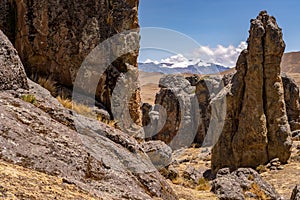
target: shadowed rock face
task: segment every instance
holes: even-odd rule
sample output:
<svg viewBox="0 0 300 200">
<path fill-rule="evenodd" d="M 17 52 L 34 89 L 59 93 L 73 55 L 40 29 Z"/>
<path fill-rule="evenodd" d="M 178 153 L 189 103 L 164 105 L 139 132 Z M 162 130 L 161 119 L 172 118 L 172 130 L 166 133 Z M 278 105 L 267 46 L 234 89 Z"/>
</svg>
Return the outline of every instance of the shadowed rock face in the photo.
<svg viewBox="0 0 300 200">
<path fill-rule="evenodd" d="M 155 168 L 136 140 L 127 134 L 112 128 L 96 120 L 78 115 L 63 107 L 47 90 L 27 79 L 22 65 L 15 50 L 4 34 L 0 31 L 0 138 L 0 160 L 16 164 L 34 170 L 62 178 L 67 183 L 76 185 L 99 199 L 130 199 L 139 200 L 160 198 L 174 200 L 178 199 L 166 181 Z M 34 103 L 25 102 L 22 97 L 29 94 L 34 97 Z"/>
<path fill-rule="evenodd" d="M 24 69 L 17 52 L 11 43 L 1 30 L 0 31 L 0 70 L 1 68 L 0 75 L 0 90 L 14 90 L 19 88 L 28 89 L 28 85 L 26 75 Z"/>
<path fill-rule="evenodd" d="M 282 163 L 286 163 L 290 156 L 291 141 L 290 138 L 290 128 L 287 117 L 284 99 L 284 93 L 282 80 L 280 74 L 280 65 L 285 46 L 282 36 L 282 31 L 278 26 L 274 17 L 270 16 L 263 10 L 256 19 L 251 20 L 250 35 L 248 41 L 248 49 L 242 52 L 236 66 L 237 72 L 231 81 L 226 87 L 212 102 L 212 107 L 221 101 L 226 101 L 227 109 L 224 128 L 217 143 L 213 148 L 212 153 L 212 169 L 216 171 L 221 168 L 228 167 L 232 168 L 245 167 L 255 167 L 261 164 L 265 164 L 272 159 L 278 157 Z"/>
<path fill-rule="evenodd" d="M 285 98 L 286 108 L 288 119 L 291 129 L 291 131 L 299 130 L 300 128 L 300 121 L 299 123 L 300 118 L 300 114 L 299 95 L 299 89 L 294 80 L 291 78 L 285 75 L 282 75 L 282 79 L 284 87 L 284 94 Z"/>
<path fill-rule="evenodd" d="M 145 129 L 145 135 L 152 135 L 151 139 L 164 141 L 166 144 L 170 145 L 173 150 L 181 148 L 190 146 L 192 144 L 197 133 L 200 111 L 195 93 L 196 88 L 190 84 L 191 83 L 182 76 L 176 75 L 167 75 L 160 80 L 159 86 L 161 89 L 159 93 L 156 96 L 155 104 L 162 106 L 157 108 L 156 105 L 153 110 L 162 113 L 160 117 L 157 121 L 153 123 L 152 129 Z M 164 108 L 166 112 L 162 112 Z"/>
<path fill-rule="evenodd" d="M 115 1 L 109 0 L 83 1 L 79 0 L 71 1 L 43 0 L 39 1 L 25 0 L 14 0 L 12 1 L 4 0 L 0 2 L 1 13 L 0 20 L 0 27 L 14 44 L 20 56 L 29 77 L 34 76 L 49 76 L 62 86 L 71 89 L 74 83 L 79 68 L 86 57 L 96 46 L 111 37 L 122 32 L 134 29 L 139 28 L 138 19 L 138 0 L 119 0 Z M 132 35 L 124 34 L 117 39 L 108 44 L 106 50 L 97 56 L 97 66 L 107 69 L 97 75 L 97 80 L 93 84 L 98 85 L 96 92 L 90 90 L 91 87 L 83 80 L 79 80 L 83 83 L 79 85 L 81 90 L 96 97 L 96 100 L 103 104 L 106 109 L 110 112 L 112 107 L 111 102 L 111 97 L 118 78 L 128 71 L 128 66 L 132 66 L 137 69 L 137 59 L 139 48 L 139 36 L 138 31 L 133 31 Z M 140 105 L 140 94 L 138 88 L 130 94 L 131 100 L 129 104 L 130 108 L 130 115 L 135 123 L 141 124 L 141 113 L 139 109 Z M 133 51 L 123 54 L 115 60 L 112 64 L 100 61 L 103 55 L 107 58 L 115 57 L 121 51 L 129 47 L 125 45 L 133 45 Z M 96 79 L 90 76 L 95 75 L 95 70 L 87 70 L 85 74 L 85 79 Z M 129 39 L 132 44 L 126 44 Z M 126 127 L 130 125 L 123 125 Z"/>
</svg>

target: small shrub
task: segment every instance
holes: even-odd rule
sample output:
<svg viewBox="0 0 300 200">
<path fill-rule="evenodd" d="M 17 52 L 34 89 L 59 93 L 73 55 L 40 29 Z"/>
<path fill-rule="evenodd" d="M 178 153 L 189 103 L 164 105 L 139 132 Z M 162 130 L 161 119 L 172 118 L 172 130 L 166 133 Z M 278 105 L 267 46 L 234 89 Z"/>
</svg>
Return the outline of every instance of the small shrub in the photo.
<svg viewBox="0 0 300 200">
<path fill-rule="evenodd" d="M 56 82 L 54 81 L 50 78 L 46 79 L 47 78 L 42 78 L 40 77 L 37 82 L 39 82 L 37 83 L 46 89 L 50 92 L 52 96 L 57 96 L 57 91 Z"/>
<path fill-rule="evenodd" d="M 22 100 L 29 103 L 34 104 L 36 103 L 36 97 L 33 95 L 29 94 L 27 95 L 23 95 L 21 98 Z"/>
</svg>

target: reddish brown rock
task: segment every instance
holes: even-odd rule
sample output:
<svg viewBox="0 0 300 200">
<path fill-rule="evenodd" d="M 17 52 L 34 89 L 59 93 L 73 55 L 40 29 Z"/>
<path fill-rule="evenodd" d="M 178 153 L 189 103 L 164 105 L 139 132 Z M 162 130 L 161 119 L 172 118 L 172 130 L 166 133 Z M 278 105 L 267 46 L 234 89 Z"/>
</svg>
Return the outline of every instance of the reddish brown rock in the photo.
<svg viewBox="0 0 300 200">
<path fill-rule="evenodd" d="M 262 11 L 257 18 L 251 21 L 250 35 L 248 41 L 248 49 L 242 52 L 237 64 L 237 72 L 231 81 L 226 87 L 212 102 L 212 106 L 218 106 L 222 102 L 226 102 L 226 116 L 223 130 L 217 143 L 213 148 L 212 153 L 212 167 L 213 171 L 226 167 L 233 169 L 241 167 L 256 167 L 261 164 L 265 164 L 269 161 L 278 157 L 281 163 L 286 163 L 290 156 L 291 141 L 290 136 L 291 132 L 287 117 L 284 96 L 283 84 L 280 74 L 280 65 L 285 46 L 282 36 L 282 31 L 278 26 L 274 17 L 268 15 L 266 11 Z"/>
</svg>

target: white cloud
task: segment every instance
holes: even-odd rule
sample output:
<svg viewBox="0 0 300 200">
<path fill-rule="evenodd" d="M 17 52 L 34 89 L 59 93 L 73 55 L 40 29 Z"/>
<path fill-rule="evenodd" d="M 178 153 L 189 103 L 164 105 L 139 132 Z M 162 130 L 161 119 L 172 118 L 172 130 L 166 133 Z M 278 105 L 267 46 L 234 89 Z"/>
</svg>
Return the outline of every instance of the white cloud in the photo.
<svg viewBox="0 0 300 200">
<path fill-rule="evenodd" d="M 202 46 L 195 50 L 192 56 L 191 55 L 192 59 L 187 58 L 181 54 L 176 55 L 163 59 L 159 61 L 155 61 L 148 59 L 143 63 L 149 63 L 151 62 L 156 64 L 161 63 L 165 63 L 164 67 L 175 68 L 183 68 L 188 66 L 191 65 L 197 64 L 203 66 L 210 66 L 210 64 L 208 63 L 218 64 L 222 66 L 229 67 L 235 67 L 237 59 L 241 52 L 243 50 L 247 48 L 247 44 L 246 42 L 242 42 L 236 47 L 230 44 L 227 48 L 221 45 L 217 45 L 217 47 L 216 48 L 212 48 L 208 46 Z"/>
<path fill-rule="evenodd" d="M 197 57 L 206 62 L 211 63 L 219 64 L 223 66 L 230 67 L 234 67 L 241 51 L 247 48 L 247 44 L 246 42 L 242 42 L 237 46 L 239 47 L 234 47 L 233 45 L 229 45 L 228 47 L 221 46 L 223 45 L 218 45 L 216 48 L 212 48 L 208 46 L 202 46 L 194 52 L 194 57 Z"/>
</svg>

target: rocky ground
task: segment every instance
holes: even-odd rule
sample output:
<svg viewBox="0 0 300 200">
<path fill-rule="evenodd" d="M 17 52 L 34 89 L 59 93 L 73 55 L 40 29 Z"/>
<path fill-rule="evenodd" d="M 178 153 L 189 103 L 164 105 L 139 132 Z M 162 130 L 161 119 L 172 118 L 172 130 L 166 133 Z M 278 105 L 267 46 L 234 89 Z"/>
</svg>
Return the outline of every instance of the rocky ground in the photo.
<svg viewBox="0 0 300 200">
<path fill-rule="evenodd" d="M 0 198 L 3 199 L 75 199 L 73 200 L 89 199 L 91 200 L 96 198 L 87 192 L 81 189 L 75 185 L 70 183 L 64 179 L 49 175 L 16 165 L 8 163 L 0 159 Z"/>
</svg>

